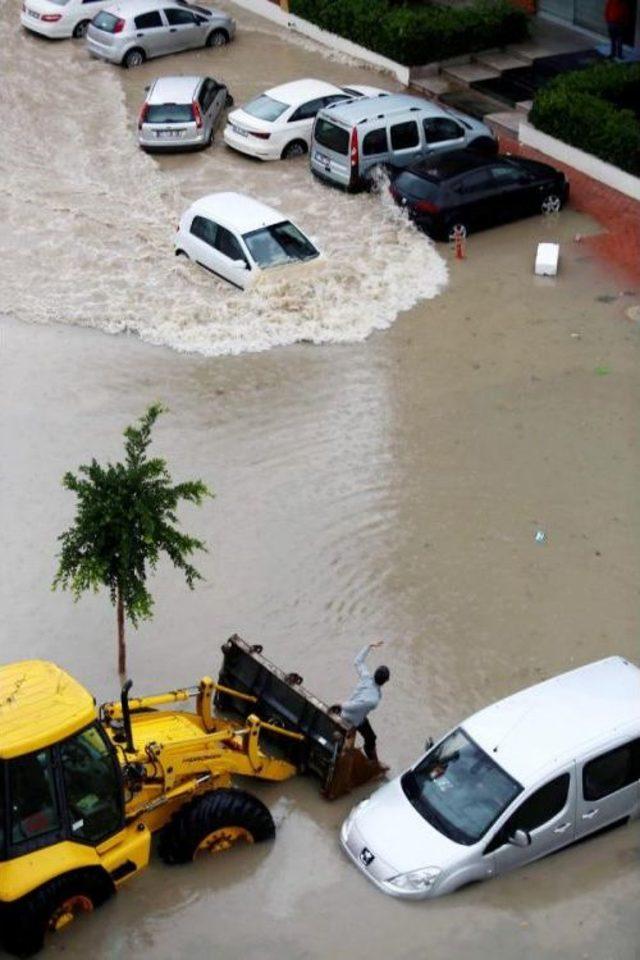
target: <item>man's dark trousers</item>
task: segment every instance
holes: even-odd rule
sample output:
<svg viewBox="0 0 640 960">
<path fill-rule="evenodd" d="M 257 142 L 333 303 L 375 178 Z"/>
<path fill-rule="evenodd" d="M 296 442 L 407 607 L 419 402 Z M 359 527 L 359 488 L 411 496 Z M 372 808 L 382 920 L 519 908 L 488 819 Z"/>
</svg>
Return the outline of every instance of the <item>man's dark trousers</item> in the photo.
<svg viewBox="0 0 640 960">
<path fill-rule="evenodd" d="M 377 738 L 367 717 L 365 719 L 357 728 L 358 731 L 362 736 L 364 740 L 364 750 L 368 759 L 373 760 L 377 760 L 376 744 Z"/>
</svg>

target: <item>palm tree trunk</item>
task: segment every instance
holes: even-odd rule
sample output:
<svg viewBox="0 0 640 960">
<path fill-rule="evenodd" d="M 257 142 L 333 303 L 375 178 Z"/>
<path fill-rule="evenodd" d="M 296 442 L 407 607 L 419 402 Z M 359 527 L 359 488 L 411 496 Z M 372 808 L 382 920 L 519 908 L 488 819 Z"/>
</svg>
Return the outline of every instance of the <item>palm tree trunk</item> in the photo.
<svg viewBox="0 0 640 960">
<path fill-rule="evenodd" d="M 117 593 L 117 621 L 118 643 L 118 671 L 121 683 L 126 679 L 126 654 L 125 631 L 124 601 L 121 590 L 118 586 Z"/>
</svg>

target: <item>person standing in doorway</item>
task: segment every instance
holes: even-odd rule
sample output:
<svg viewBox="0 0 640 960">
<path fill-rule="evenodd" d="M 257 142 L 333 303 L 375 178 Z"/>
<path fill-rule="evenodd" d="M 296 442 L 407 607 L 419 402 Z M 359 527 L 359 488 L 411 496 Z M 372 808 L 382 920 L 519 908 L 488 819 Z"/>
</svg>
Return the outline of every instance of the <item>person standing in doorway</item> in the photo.
<svg viewBox="0 0 640 960">
<path fill-rule="evenodd" d="M 621 60 L 623 57 L 623 38 L 628 19 L 628 9 L 626 0 L 607 0 L 604 14 L 608 29 L 611 45 L 609 59 L 614 60 Z"/>
<path fill-rule="evenodd" d="M 359 653 L 355 659 L 354 664 L 360 679 L 349 699 L 342 704 L 331 707 L 332 711 L 340 713 L 340 717 L 346 725 L 358 731 L 363 736 L 365 754 L 369 760 L 379 763 L 376 748 L 377 738 L 368 718 L 369 713 L 377 707 L 382 695 L 382 687 L 390 679 L 390 672 L 388 667 L 383 665 L 377 667 L 372 675 L 365 662 L 367 657 L 371 650 L 383 646 L 383 641 L 367 644 Z"/>
</svg>

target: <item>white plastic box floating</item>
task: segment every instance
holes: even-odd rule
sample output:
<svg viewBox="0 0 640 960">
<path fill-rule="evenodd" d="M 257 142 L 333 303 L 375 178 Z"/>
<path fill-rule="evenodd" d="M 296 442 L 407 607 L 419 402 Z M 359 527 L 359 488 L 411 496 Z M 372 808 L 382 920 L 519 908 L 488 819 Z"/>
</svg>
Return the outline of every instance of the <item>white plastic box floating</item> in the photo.
<svg viewBox="0 0 640 960">
<path fill-rule="evenodd" d="M 553 276 L 557 275 L 559 254 L 559 244 L 555 243 L 538 243 L 537 252 L 535 262 L 535 274 L 542 276 Z"/>
</svg>

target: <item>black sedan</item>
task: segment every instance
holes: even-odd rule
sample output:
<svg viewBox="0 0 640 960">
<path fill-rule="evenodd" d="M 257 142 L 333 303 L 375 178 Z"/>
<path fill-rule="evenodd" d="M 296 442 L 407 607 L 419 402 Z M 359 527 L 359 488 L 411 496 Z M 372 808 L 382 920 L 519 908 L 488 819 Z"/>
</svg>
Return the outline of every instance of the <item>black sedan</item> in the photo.
<svg viewBox="0 0 640 960">
<path fill-rule="evenodd" d="M 448 239 L 455 231 L 458 235 L 539 213 L 559 212 L 568 197 L 569 185 L 563 173 L 546 164 L 524 158 L 507 155 L 487 157 L 470 150 L 458 150 L 423 160 L 407 168 L 392 172 L 390 190 L 395 200 L 425 232 L 437 239 Z"/>
</svg>

